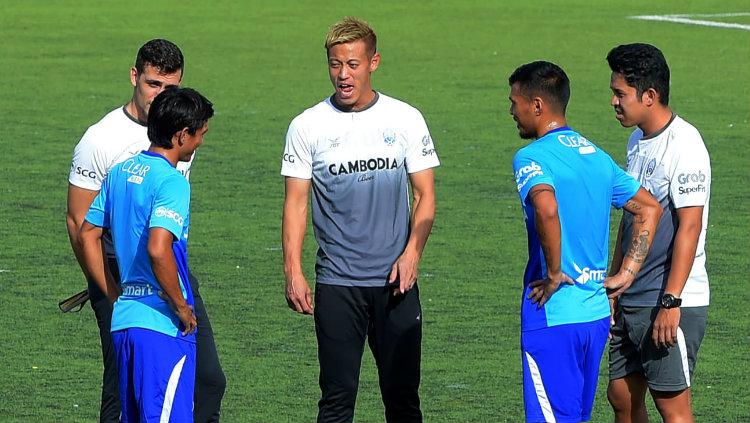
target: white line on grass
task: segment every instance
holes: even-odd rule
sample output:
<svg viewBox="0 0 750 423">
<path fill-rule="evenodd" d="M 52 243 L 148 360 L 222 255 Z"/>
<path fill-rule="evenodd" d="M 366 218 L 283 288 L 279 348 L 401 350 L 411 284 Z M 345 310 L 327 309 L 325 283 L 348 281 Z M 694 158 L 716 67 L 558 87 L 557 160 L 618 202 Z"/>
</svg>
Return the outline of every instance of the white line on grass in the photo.
<svg viewBox="0 0 750 423">
<path fill-rule="evenodd" d="M 734 14 L 724 14 L 702 15 L 645 15 L 631 16 L 628 18 L 643 20 L 672 22 L 694 25 L 746 30 L 750 32 L 750 25 L 704 20 L 688 18 L 691 16 L 714 17 L 739 16 L 745 16 L 750 15 L 750 13 L 738 13 Z"/>
</svg>

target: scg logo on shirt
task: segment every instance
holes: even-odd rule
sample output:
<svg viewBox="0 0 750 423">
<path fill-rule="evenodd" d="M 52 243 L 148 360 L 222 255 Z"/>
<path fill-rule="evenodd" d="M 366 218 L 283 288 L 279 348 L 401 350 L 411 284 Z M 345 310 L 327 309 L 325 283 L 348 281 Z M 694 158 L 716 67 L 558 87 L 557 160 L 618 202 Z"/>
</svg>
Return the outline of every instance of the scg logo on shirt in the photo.
<svg viewBox="0 0 750 423">
<path fill-rule="evenodd" d="M 284 153 L 283 156 L 283 161 L 291 163 L 295 163 L 295 156 L 287 153 Z"/>
<path fill-rule="evenodd" d="M 530 164 L 520 168 L 515 174 L 515 180 L 517 184 L 517 189 L 520 191 L 526 184 L 532 178 L 536 176 L 543 175 L 543 172 L 540 166 L 533 161 Z M 523 181 L 520 180 L 524 177 Z"/>
<path fill-rule="evenodd" d="M 173 210 L 167 208 L 162 205 L 155 210 L 154 215 L 157 217 L 165 217 L 174 221 L 179 225 L 182 226 L 184 225 L 184 218 L 179 214 Z"/>
<path fill-rule="evenodd" d="M 96 175 L 93 171 L 85 169 L 83 169 L 83 168 L 79 166 L 75 168 L 75 173 L 81 175 L 81 176 L 90 178 L 95 179 Z"/>
</svg>

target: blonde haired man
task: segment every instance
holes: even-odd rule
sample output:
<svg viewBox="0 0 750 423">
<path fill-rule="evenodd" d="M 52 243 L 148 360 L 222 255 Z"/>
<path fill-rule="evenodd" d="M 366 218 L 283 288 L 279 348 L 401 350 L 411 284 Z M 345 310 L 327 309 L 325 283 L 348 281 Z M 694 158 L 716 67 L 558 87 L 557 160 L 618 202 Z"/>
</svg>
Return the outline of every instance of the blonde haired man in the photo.
<svg viewBox="0 0 750 423">
<path fill-rule="evenodd" d="M 380 63 L 375 33 L 366 22 L 355 18 L 346 18 L 332 26 L 326 38 L 328 69 L 335 93 L 296 117 L 289 126 L 282 163 L 286 191 L 282 231 L 287 301 L 291 309 L 304 314 L 313 314 L 312 294 L 302 270 L 301 255 L 306 225 L 309 191 L 313 190 L 312 219 L 318 244 L 314 311 L 320 369 L 319 422 L 349 422 L 353 420 L 364 343 L 367 338 L 377 364 L 386 420 L 390 422 L 420 422 L 422 418 L 419 402 L 421 347 L 421 310 L 417 286 L 418 265 L 433 223 L 435 207 L 433 168 L 439 163 L 426 123 L 418 110 L 403 102 L 374 91 L 371 85 L 371 75 Z M 411 210 L 409 202 L 409 182 L 412 189 Z"/>
</svg>

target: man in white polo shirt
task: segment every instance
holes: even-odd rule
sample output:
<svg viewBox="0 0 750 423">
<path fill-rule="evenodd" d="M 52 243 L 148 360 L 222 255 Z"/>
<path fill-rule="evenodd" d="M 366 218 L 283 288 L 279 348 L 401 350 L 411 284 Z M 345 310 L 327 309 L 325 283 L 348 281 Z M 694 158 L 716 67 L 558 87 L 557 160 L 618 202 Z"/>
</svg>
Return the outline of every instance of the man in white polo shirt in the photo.
<svg viewBox="0 0 750 423">
<path fill-rule="evenodd" d="M 691 376 L 705 330 L 709 300 L 709 287 L 706 269 L 705 240 L 708 221 L 711 175 L 709 155 L 700 134 L 696 128 L 672 112 L 669 106 L 669 69 L 662 53 L 656 47 L 646 44 L 620 45 L 610 51 L 607 58 L 611 71 L 612 104 L 618 121 L 625 127 L 638 127 L 630 136 L 627 149 L 627 172 L 641 183 L 660 203 L 664 210 L 648 255 L 631 286 L 608 286 L 611 298 L 618 298 L 610 348 L 610 380 L 608 395 L 617 422 L 648 422 L 644 396 L 648 387 L 664 422 L 670 423 L 693 422 L 690 394 Z M 612 273 L 618 271 L 625 253 L 633 250 L 637 243 L 621 235 L 629 233 L 634 215 L 624 212 L 611 268 Z"/>
<path fill-rule="evenodd" d="M 345 18 L 330 29 L 325 44 L 334 94 L 296 117 L 289 126 L 282 163 L 286 192 L 283 216 L 283 241 L 286 296 L 290 308 L 300 313 L 313 314 L 312 294 L 302 269 L 301 256 L 311 187 L 313 192 L 312 219 L 319 248 L 316 262 L 315 318 L 320 374 L 319 422 L 352 422 L 364 343 L 367 338 L 377 364 L 386 420 L 390 422 L 420 422 L 422 418 L 419 401 L 421 346 L 421 310 L 416 282 L 419 262 L 433 223 L 435 207 L 433 167 L 440 165 L 426 123 L 417 108 L 372 90 L 370 78 L 379 65 L 375 34 L 367 23 L 355 18 Z M 409 182 L 412 189 L 412 208 L 409 203 Z"/>
</svg>

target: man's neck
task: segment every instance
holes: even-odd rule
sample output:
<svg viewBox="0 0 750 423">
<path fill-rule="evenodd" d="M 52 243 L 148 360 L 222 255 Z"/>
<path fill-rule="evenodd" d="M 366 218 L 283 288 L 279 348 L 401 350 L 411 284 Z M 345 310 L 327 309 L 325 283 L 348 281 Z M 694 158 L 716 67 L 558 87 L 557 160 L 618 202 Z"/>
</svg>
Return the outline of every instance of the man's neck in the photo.
<svg viewBox="0 0 750 423">
<path fill-rule="evenodd" d="M 143 111 L 139 109 L 136 105 L 135 101 L 132 98 L 125 106 L 126 112 L 133 118 L 143 125 L 147 125 L 147 114 Z"/>
<path fill-rule="evenodd" d="M 566 118 L 563 116 L 551 116 L 547 118 L 540 120 L 537 130 L 538 138 L 542 137 L 551 131 L 560 128 L 567 126 Z"/>
<path fill-rule="evenodd" d="M 168 160 L 171 164 L 175 168 L 179 160 L 179 150 L 175 146 L 171 149 L 167 149 L 157 146 L 152 143 L 148 150 L 149 152 L 158 154 L 162 156 Z"/>
<path fill-rule="evenodd" d="M 642 131 L 645 138 L 663 129 L 671 121 L 673 114 L 672 110 L 667 106 L 657 106 L 654 110 L 650 111 L 647 121 L 637 125 Z"/>
</svg>

